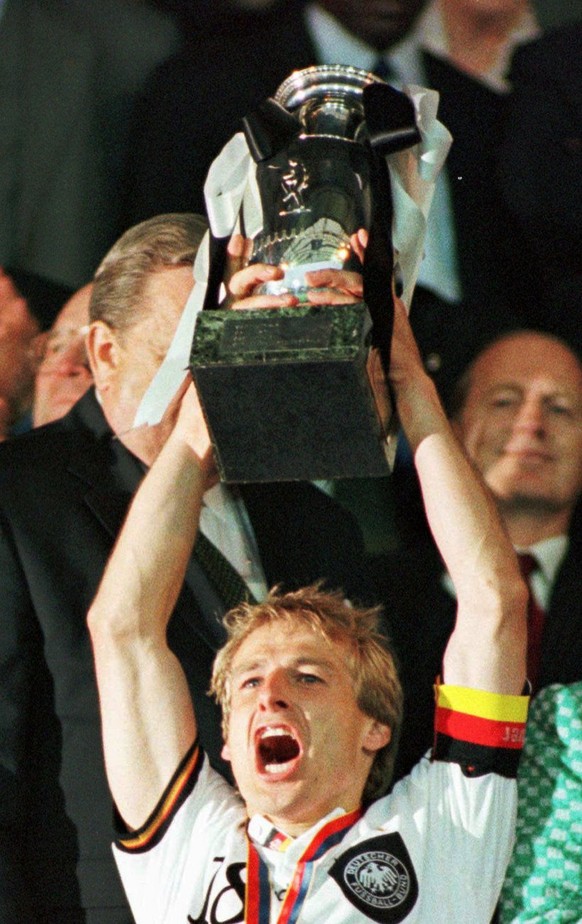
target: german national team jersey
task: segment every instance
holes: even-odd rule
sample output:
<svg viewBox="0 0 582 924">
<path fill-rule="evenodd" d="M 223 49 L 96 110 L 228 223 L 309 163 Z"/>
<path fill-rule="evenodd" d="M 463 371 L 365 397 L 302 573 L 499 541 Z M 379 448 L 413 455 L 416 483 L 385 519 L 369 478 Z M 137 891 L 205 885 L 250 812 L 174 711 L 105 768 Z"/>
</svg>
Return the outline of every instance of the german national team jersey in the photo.
<svg viewBox="0 0 582 924">
<path fill-rule="evenodd" d="M 339 807 L 304 834 L 292 839 L 260 815 L 248 819 L 241 798 L 210 766 L 196 744 L 186 756 L 149 821 L 142 828 L 118 840 L 113 850 L 137 924 L 364 924 L 369 921 L 390 924 L 490 924 L 511 851 L 516 809 L 515 775 L 524 736 L 528 698 L 495 694 L 443 685 L 438 689 L 434 750 L 386 795 L 364 810 L 347 814 Z"/>
</svg>

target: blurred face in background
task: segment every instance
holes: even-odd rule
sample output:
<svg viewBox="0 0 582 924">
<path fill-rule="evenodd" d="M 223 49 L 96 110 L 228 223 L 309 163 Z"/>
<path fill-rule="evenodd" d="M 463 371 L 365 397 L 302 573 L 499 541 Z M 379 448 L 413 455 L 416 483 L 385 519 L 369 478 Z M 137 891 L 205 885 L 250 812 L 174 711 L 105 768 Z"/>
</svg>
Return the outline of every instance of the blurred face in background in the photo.
<svg viewBox="0 0 582 924">
<path fill-rule="evenodd" d="M 85 340 L 89 322 L 89 303 L 93 284 L 88 284 L 74 294 L 64 306 L 49 331 L 37 339 L 37 358 L 39 362 L 35 383 L 33 411 L 33 425 L 37 427 L 63 417 L 92 384 L 92 376 L 88 365 Z"/>
<path fill-rule="evenodd" d="M 388 48 L 402 38 L 408 32 L 417 16 L 425 5 L 426 0 L 320 0 L 320 5 L 337 18 L 342 25 L 369 45 L 381 51 Z"/>
<path fill-rule="evenodd" d="M 4 439 L 8 434 L 9 427 L 29 410 L 32 398 L 35 367 L 32 354 L 32 344 L 39 331 L 39 325 L 35 318 L 30 314 L 27 301 L 16 288 L 10 276 L 0 270 L 0 439 Z"/>
<path fill-rule="evenodd" d="M 533 331 L 525 331 L 506 336 L 484 350 L 473 365 L 465 404 L 455 422 L 462 442 L 506 514 L 532 511 L 536 516 L 551 515 L 566 532 L 572 511 L 582 491 L 582 368 L 576 357 L 565 344 L 555 338 Z"/>
</svg>

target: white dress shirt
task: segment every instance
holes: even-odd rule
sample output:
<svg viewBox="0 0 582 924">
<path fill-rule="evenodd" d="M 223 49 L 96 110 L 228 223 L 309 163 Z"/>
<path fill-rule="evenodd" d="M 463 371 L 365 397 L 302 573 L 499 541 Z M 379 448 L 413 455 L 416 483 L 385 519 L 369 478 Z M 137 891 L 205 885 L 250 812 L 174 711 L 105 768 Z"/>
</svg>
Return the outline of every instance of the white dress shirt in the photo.
<svg viewBox="0 0 582 924">
<path fill-rule="evenodd" d="M 549 606 L 552 589 L 559 569 L 567 553 L 569 541 L 567 535 L 561 535 L 537 542 L 529 547 L 516 547 L 516 553 L 530 553 L 538 562 L 539 568 L 533 571 L 529 579 L 533 596 L 540 607 L 545 611 Z"/>
</svg>

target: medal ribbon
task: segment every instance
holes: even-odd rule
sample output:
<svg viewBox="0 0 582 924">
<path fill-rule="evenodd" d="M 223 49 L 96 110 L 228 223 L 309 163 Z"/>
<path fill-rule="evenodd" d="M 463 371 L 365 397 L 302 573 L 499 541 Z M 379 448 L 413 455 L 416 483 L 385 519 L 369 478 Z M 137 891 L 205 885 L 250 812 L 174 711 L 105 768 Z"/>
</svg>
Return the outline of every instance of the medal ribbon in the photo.
<svg viewBox="0 0 582 924">
<path fill-rule="evenodd" d="M 347 832 L 361 816 L 363 812 L 359 809 L 331 821 L 320 829 L 299 859 L 277 919 L 277 924 L 295 924 L 299 917 L 303 903 L 308 893 L 314 870 L 314 862 L 323 856 L 332 847 L 340 843 Z M 245 924 L 269 924 L 270 916 L 271 892 L 269 870 L 250 838 L 247 838 L 247 881 L 245 899 Z M 276 837 L 271 840 L 269 845 L 273 845 Z"/>
</svg>

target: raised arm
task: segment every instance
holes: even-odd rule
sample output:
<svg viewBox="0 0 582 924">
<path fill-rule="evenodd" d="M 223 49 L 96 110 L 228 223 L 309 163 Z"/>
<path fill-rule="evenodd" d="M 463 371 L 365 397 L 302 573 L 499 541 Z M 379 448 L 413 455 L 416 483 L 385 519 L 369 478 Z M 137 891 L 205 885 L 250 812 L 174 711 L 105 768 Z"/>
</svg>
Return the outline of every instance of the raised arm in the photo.
<svg viewBox="0 0 582 924">
<path fill-rule="evenodd" d="M 166 643 L 166 628 L 178 596 L 197 531 L 201 501 L 212 466 L 208 437 L 194 388 L 191 384 L 183 397 L 177 423 L 135 497 L 88 616 L 88 625 L 92 640 L 100 701 L 107 776 L 114 800 L 128 827 L 136 828 L 146 821 L 196 734 L 195 716 L 182 667 Z"/>
<path fill-rule="evenodd" d="M 488 490 L 466 456 L 447 419 L 432 381 L 425 371 L 402 303 L 396 299 L 390 378 L 399 418 L 414 455 L 429 524 L 455 586 L 458 603 L 457 621 L 444 657 L 444 677 L 447 683 L 502 693 L 521 694 L 525 681 L 525 612 L 527 592 L 520 575 L 515 554 Z M 362 300 L 362 278 L 357 274 L 333 270 L 307 274 L 309 283 L 316 287 L 309 296 L 311 302 L 340 303 Z M 238 307 L 268 307 L 295 302 L 292 296 L 257 296 L 253 294 L 255 268 L 250 266 L 236 272 L 229 287 Z M 385 418 L 391 410 L 391 401 L 385 390 L 379 357 L 371 356 L 370 370 L 380 415 Z M 243 239 L 237 239 L 230 255 L 244 255 Z M 280 271 L 277 267 L 263 267 L 262 271 L 277 279 Z"/>
<path fill-rule="evenodd" d="M 396 302 L 390 378 L 401 423 L 414 455 L 429 525 L 455 586 L 458 604 L 456 625 L 445 652 L 443 679 L 450 684 L 472 687 L 499 693 L 520 694 L 525 681 L 525 614 L 527 591 L 521 579 L 515 555 L 488 490 L 466 456 L 447 419 L 432 381 L 425 372 L 402 303 Z"/>
</svg>

